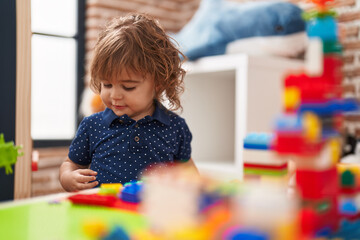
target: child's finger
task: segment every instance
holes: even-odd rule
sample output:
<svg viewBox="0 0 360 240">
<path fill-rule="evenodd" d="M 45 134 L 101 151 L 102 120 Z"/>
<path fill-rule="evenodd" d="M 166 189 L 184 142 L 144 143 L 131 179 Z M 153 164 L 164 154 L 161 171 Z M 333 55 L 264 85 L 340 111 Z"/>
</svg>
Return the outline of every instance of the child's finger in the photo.
<svg viewBox="0 0 360 240">
<path fill-rule="evenodd" d="M 86 183 L 91 182 L 96 180 L 96 178 L 97 177 L 93 176 L 80 175 L 78 179 L 78 182 L 82 183 Z"/>
<path fill-rule="evenodd" d="M 82 184 L 79 184 L 78 190 L 79 188 L 79 190 L 83 190 L 90 189 L 95 187 L 99 184 L 98 181 L 93 181 L 95 182 L 90 182 Z"/>
<path fill-rule="evenodd" d="M 98 173 L 94 171 L 89 169 L 80 169 L 79 172 L 80 174 L 88 176 L 96 176 L 97 174 Z"/>
</svg>

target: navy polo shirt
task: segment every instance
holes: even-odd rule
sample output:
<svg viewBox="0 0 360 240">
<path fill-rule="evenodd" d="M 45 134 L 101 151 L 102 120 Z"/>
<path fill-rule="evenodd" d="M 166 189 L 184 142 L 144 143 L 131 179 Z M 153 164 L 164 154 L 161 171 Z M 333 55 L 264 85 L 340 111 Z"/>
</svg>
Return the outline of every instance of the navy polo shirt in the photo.
<svg viewBox="0 0 360 240">
<path fill-rule="evenodd" d="M 171 163 L 176 160 L 183 161 L 189 160 L 191 156 L 191 145 L 192 135 L 184 119 L 172 112 L 165 109 L 161 104 L 157 103 L 155 109 L 153 116 L 147 116 L 140 120 L 136 121 L 125 115 L 119 117 L 111 110 L 107 108 L 105 111 L 97 113 L 83 119 L 71 144 L 68 156 L 74 163 L 82 165 L 90 165 L 90 169 L 98 172 L 97 179 L 100 183 L 123 183 L 140 178 L 145 168 L 150 167 L 159 163 Z"/>
</svg>

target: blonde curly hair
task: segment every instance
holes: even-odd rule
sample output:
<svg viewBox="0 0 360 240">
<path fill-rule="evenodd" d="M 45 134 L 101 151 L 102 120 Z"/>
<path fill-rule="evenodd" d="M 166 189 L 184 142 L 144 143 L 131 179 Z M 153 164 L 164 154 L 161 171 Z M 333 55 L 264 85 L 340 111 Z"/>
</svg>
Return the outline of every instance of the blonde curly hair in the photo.
<svg viewBox="0 0 360 240">
<path fill-rule="evenodd" d="M 185 57 L 179 50 L 170 36 L 168 36 L 156 20 L 144 14 L 130 14 L 130 15 L 113 19 L 101 33 L 95 46 L 94 53 L 90 69 L 91 79 L 90 86 L 98 95 L 101 91 L 101 80 L 115 79 L 123 70 L 132 70 L 133 72 L 151 76 L 155 83 L 156 94 L 155 98 L 160 102 L 169 101 L 169 110 L 175 110 L 182 109 L 180 98 L 180 94 L 184 91 L 183 80 L 186 72 L 182 67 L 182 62 L 181 55 L 185 60 Z"/>
</svg>

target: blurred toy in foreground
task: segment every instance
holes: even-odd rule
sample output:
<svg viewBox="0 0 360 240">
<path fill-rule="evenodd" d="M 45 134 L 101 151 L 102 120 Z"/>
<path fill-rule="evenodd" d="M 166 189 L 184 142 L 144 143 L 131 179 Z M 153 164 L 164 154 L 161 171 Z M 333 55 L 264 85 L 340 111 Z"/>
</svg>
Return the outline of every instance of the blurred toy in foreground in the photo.
<svg viewBox="0 0 360 240">
<path fill-rule="evenodd" d="M 199 177 L 181 166 L 169 167 L 163 166 L 151 169 L 141 182 L 134 182 L 128 183 L 123 186 L 115 186 L 111 184 L 102 184 L 99 193 L 87 195 L 79 194 L 69 197 L 73 204 L 92 205 L 115 208 L 119 208 L 118 201 L 126 202 L 125 198 L 126 186 L 135 189 L 141 189 L 134 194 L 139 201 L 130 202 L 139 206 L 131 210 L 122 208 L 144 218 L 148 223 L 146 228 L 138 231 L 129 232 L 121 226 L 113 226 L 109 223 L 94 219 L 84 221 L 83 228 L 87 235 L 103 239 L 185 239 L 189 240 L 236 239 L 246 235 L 250 237 L 263 236 L 258 239 L 270 239 L 285 240 L 297 235 L 297 205 L 296 201 L 288 201 L 285 185 L 275 185 L 267 186 L 247 184 L 245 185 L 239 182 L 221 182 L 205 177 Z M 129 238 L 110 238 L 110 236 L 120 236 Z"/>
<path fill-rule="evenodd" d="M 5 142 L 4 135 L 0 133 L 0 168 L 3 167 L 5 168 L 5 174 L 9 174 L 13 173 L 12 166 L 16 163 L 17 159 L 18 156 L 22 156 L 23 154 L 24 153 L 19 153 L 19 149 L 23 148 L 20 146 L 14 146 L 14 144 L 12 141 L 8 142 Z"/>
<path fill-rule="evenodd" d="M 351 220 L 358 219 L 357 213 L 359 208 L 354 201 L 349 202 L 348 192 L 356 196 L 359 191 L 358 186 L 354 180 L 354 173 L 347 171 L 339 173 L 337 167 L 341 157 L 342 141 L 343 115 L 348 112 L 359 111 L 359 103 L 354 99 L 342 98 L 342 47 L 338 40 L 338 31 L 335 13 L 328 9 L 328 1 L 313 0 L 318 9 L 303 14 L 307 22 L 307 31 L 309 42 L 305 72 L 287 74 L 284 80 L 284 112 L 276 121 L 274 133 L 266 136 L 265 142 L 258 143 L 246 137 L 244 147 L 259 149 L 260 144 L 279 155 L 279 161 L 286 159 L 291 159 L 295 161 L 296 190 L 301 202 L 299 212 L 299 230 L 301 238 L 310 239 L 329 236 L 340 228 L 344 218 L 349 219 L 349 214 L 343 214 L 352 209 Z"/>
<path fill-rule="evenodd" d="M 145 176 L 141 182 L 132 182 L 124 184 L 103 184 L 97 194 L 84 195 L 79 194 L 68 198 L 75 204 L 89 205 L 124 211 L 136 218 L 142 227 L 138 227 L 134 230 L 128 225 L 116 224 L 99 219 L 85 219 L 83 225 L 83 231 L 94 239 L 119 239 L 196 240 L 213 240 L 222 239 L 226 240 L 245 239 L 289 240 L 306 239 L 330 239 L 352 236 L 348 239 L 358 239 L 360 231 L 347 232 L 347 229 L 353 229 L 359 225 L 360 208 L 358 202 L 360 185 L 359 166 L 337 165 L 337 171 L 341 179 L 339 186 L 338 203 L 339 211 L 338 218 L 344 219 L 335 231 L 329 228 L 322 228 L 314 233 L 314 225 L 318 224 L 320 214 L 326 214 L 330 207 L 324 199 L 316 201 L 310 199 L 305 202 L 302 198 L 289 198 L 286 184 L 282 182 L 241 182 L 237 181 L 221 182 L 210 178 L 194 175 L 182 167 L 155 167 Z M 136 208 L 125 208 L 119 202 L 133 204 Z M 312 192 L 313 196 L 317 195 L 323 197 L 322 193 Z M 77 197 L 83 200 L 81 201 L 74 201 Z M 314 180 L 313 184 L 322 185 Z M 329 222 L 335 219 L 330 218 Z M 83 201 L 88 197 L 88 201 Z"/>
</svg>

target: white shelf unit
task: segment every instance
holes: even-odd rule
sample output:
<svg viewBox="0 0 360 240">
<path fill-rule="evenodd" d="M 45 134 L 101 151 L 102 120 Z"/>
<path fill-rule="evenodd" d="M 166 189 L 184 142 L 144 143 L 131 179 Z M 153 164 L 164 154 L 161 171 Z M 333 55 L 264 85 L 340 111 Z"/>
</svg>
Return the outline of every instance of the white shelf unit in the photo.
<svg viewBox="0 0 360 240">
<path fill-rule="evenodd" d="M 181 114 L 186 120 L 193 135 L 192 148 L 192 157 L 200 172 L 209 176 L 222 179 L 243 179 L 243 162 L 246 153 L 243 149 L 243 140 L 248 132 L 271 132 L 274 118 L 282 111 L 282 99 L 283 77 L 290 70 L 300 70 L 303 66 L 303 61 L 269 56 L 252 56 L 244 54 L 236 55 L 225 55 L 202 58 L 194 62 L 186 62 L 184 68 L 188 71 L 185 80 L 185 91 L 182 97 L 183 112 Z M 260 157 L 264 157 L 263 152 Z"/>
</svg>

